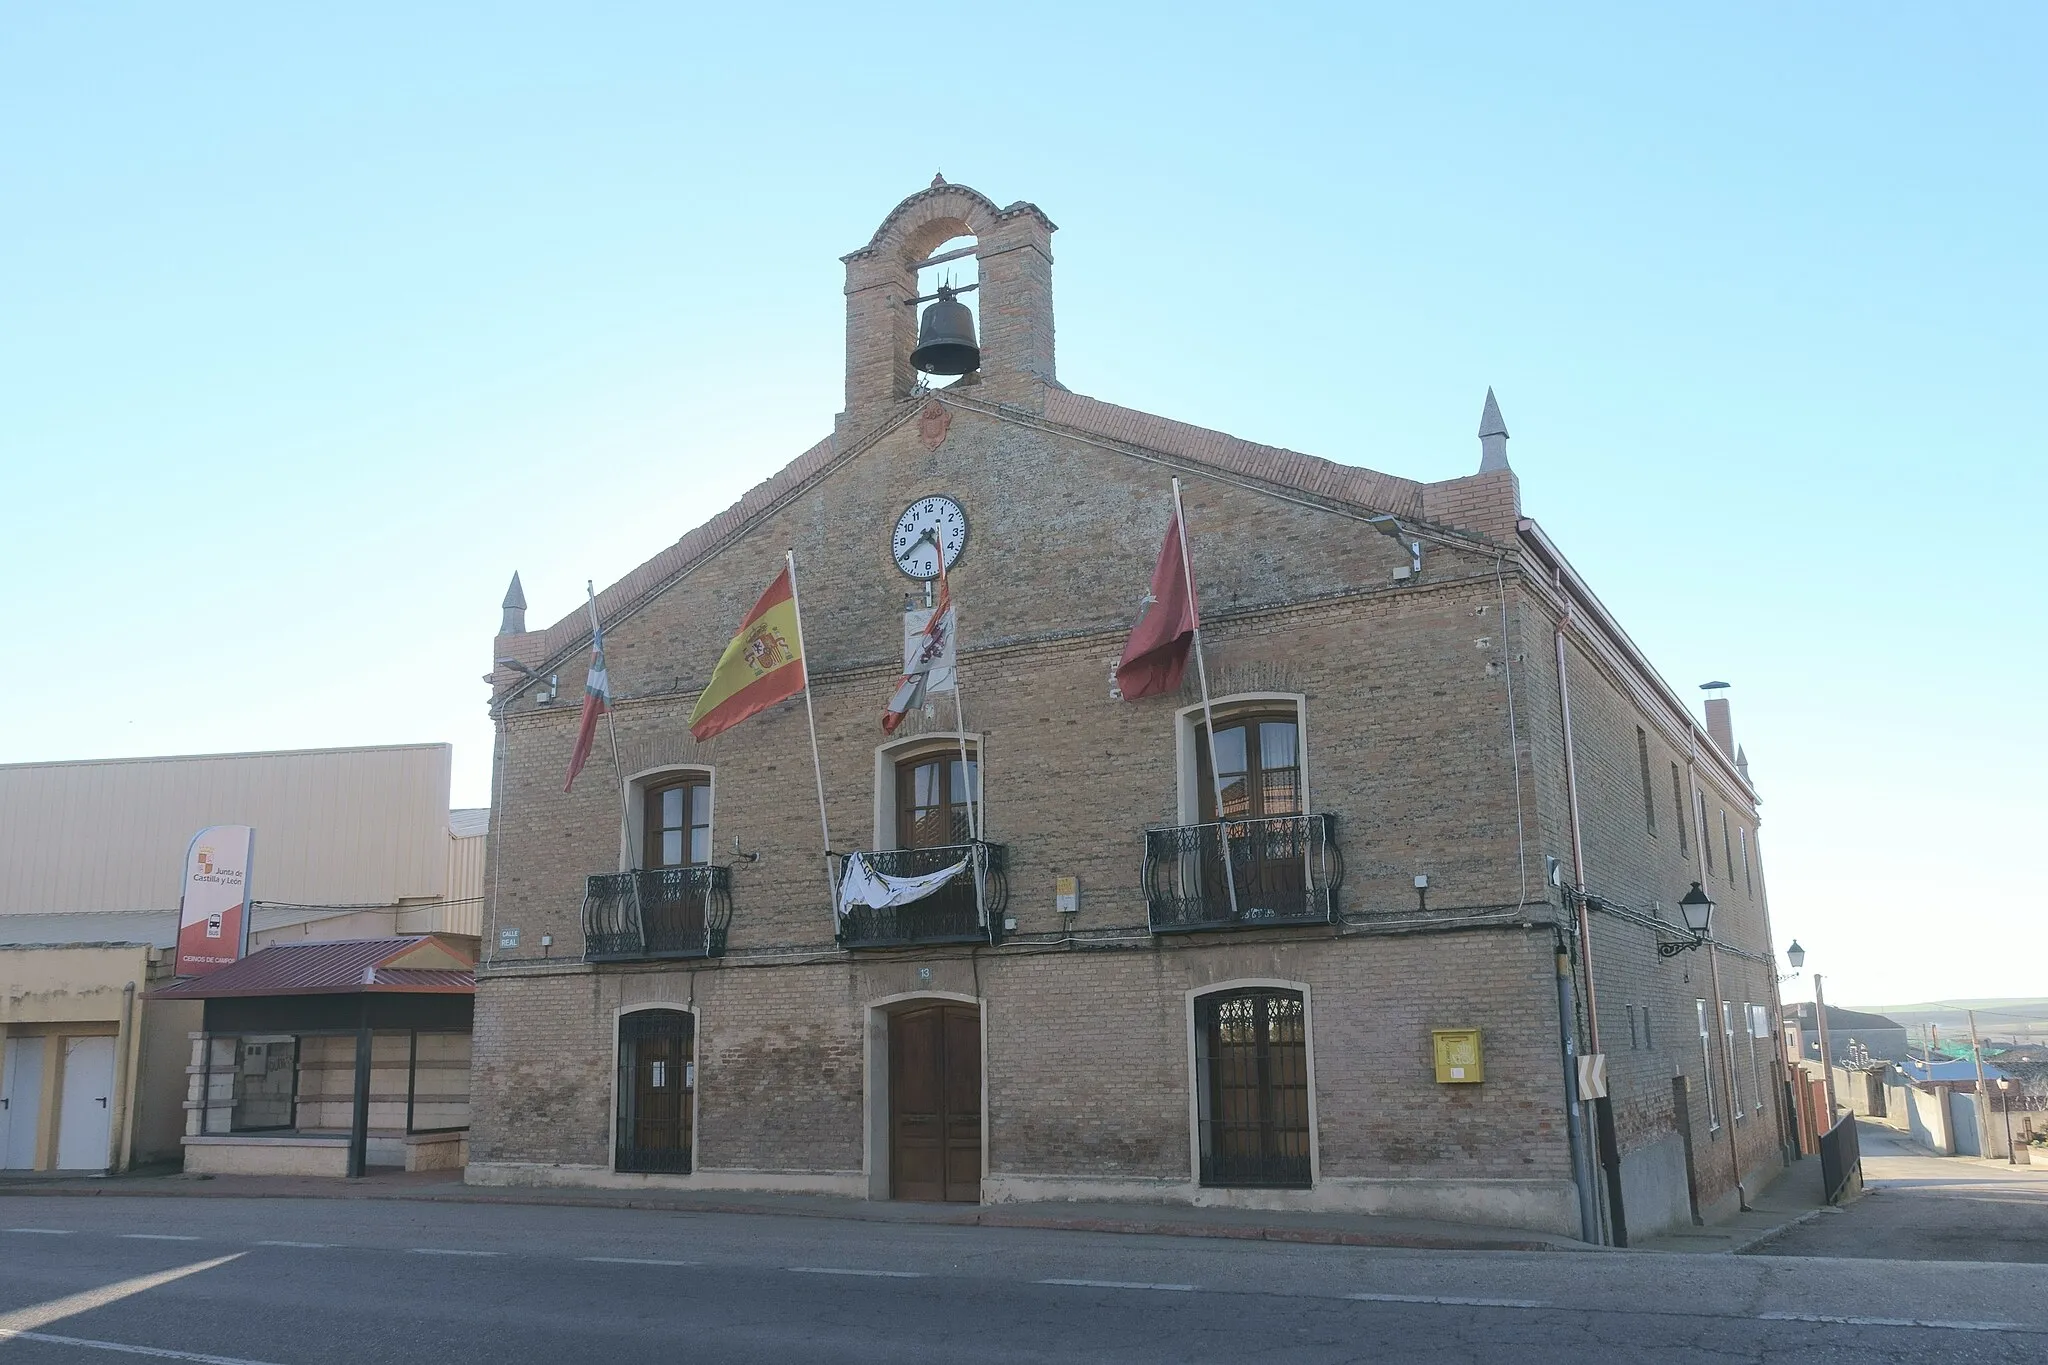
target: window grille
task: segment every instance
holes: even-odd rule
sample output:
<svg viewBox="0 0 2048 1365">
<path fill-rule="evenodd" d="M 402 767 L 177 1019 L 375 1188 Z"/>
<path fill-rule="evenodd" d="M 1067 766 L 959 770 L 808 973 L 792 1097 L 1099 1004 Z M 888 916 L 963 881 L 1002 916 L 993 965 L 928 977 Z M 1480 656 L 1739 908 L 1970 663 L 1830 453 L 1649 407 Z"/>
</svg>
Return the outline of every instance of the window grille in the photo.
<svg viewBox="0 0 2048 1365">
<path fill-rule="evenodd" d="M 1196 1014 L 1201 1184 L 1209 1186 L 1308 1187 L 1311 1182 L 1305 1001 L 1298 991 L 1253 989 L 1205 995 L 1196 1001 Z"/>
<path fill-rule="evenodd" d="M 642 1010 L 624 1014 L 620 1020 L 615 1168 L 623 1172 L 689 1173 L 691 1167 L 694 1072 L 694 1019 L 689 1013 L 675 1010 Z"/>
</svg>

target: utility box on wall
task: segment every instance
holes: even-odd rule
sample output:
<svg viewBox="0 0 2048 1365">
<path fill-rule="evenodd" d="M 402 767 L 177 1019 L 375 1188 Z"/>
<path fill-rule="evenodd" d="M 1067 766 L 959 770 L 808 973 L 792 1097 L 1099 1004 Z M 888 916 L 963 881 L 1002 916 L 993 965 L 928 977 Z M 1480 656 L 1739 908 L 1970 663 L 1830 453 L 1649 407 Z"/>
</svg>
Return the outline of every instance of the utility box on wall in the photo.
<svg viewBox="0 0 2048 1365">
<path fill-rule="evenodd" d="M 1477 1029 L 1441 1029 L 1432 1031 L 1436 1082 L 1448 1084 L 1466 1084 L 1482 1082 L 1484 1078 L 1481 1031 Z"/>
</svg>

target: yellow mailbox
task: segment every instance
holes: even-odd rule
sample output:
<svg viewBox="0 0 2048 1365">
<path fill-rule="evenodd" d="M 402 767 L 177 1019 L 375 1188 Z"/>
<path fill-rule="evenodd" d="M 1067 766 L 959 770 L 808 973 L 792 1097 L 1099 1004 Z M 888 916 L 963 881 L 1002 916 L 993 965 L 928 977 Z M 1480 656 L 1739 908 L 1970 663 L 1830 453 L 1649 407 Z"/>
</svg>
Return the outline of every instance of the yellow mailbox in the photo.
<svg viewBox="0 0 2048 1365">
<path fill-rule="evenodd" d="M 1478 1083 L 1484 1080 L 1481 1034 L 1479 1029 L 1441 1029 L 1432 1031 L 1436 1078 L 1439 1083 L 1452 1084 Z"/>
</svg>

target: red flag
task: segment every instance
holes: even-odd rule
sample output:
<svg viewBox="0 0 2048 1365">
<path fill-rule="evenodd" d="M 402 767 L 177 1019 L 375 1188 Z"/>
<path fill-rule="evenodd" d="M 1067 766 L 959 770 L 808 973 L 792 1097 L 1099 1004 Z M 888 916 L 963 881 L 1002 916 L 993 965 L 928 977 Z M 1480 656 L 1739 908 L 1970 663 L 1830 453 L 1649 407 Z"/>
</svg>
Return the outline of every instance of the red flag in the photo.
<svg viewBox="0 0 2048 1365">
<path fill-rule="evenodd" d="M 610 695 L 601 629 L 596 626 L 593 607 L 593 657 L 588 674 L 578 736 L 573 749 L 564 790 L 569 791 L 588 758 L 594 743 L 598 719 L 609 709 Z"/>
<path fill-rule="evenodd" d="M 1128 638 L 1115 673 L 1118 687 L 1125 701 L 1176 692 L 1190 654 L 1194 633 L 1200 624 L 1196 591 L 1188 576 L 1180 519 L 1177 513 L 1169 523 L 1151 581 L 1147 610 Z"/>
</svg>

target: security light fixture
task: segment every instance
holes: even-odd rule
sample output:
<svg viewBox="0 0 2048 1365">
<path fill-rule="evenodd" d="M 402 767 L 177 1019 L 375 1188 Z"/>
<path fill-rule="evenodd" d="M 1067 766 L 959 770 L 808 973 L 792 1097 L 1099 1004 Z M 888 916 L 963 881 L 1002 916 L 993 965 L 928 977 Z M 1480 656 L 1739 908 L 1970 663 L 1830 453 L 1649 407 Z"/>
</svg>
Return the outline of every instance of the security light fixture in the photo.
<svg viewBox="0 0 2048 1365">
<path fill-rule="evenodd" d="M 1692 936 L 1691 942 L 1664 943 L 1658 946 L 1659 957 L 1670 958 L 1681 952 L 1698 948 L 1707 940 L 1715 904 L 1698 882 L 1694 882 L 1689 891 L 1679 899 L 1679 908 L 1685 927 Z"/>
<path fill-rule="evenodd" d="M 1396 579 L 1405 579 L 1421 572 L 1422 564 L 1422 544 L 1392 515 L 1381 514 L 1367 518 L 1366 524 L 1399 541 L 1405 542 L 1410 553 L 1411 561 L 1405 572 L 1397 568 Z"/>
</svg>

